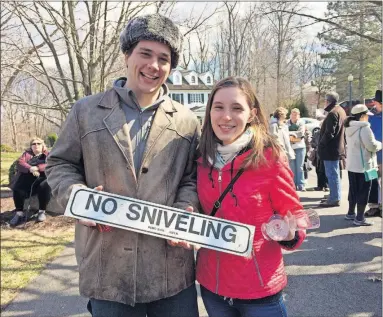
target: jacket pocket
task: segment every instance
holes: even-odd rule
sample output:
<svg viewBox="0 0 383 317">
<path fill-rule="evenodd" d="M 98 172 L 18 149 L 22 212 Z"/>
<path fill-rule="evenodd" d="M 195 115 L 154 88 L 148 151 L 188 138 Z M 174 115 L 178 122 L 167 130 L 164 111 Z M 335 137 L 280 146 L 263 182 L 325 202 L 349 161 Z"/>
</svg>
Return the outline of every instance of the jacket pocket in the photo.
<svg viewBox="0 0 383 317">
<path fill-rule="evenodd" d="M 89 244 L 92 228 L 84 226 L 80 224 L 77 224 L 75 235 L 75 247 L 77 262 L 79 267 L 81 267 L 81 265 L 84 261 L 89 253 Z"/>
</svg>

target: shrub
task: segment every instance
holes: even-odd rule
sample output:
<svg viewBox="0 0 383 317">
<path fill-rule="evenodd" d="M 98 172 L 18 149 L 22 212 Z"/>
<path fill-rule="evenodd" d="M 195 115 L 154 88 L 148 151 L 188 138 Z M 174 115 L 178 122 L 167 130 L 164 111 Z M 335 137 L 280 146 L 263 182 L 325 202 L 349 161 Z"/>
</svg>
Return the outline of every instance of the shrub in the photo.
<svg viewBox="0 0 383 317">
<path fill-rule="evenodd" d="M 6 144 L 2 144 L 0 145 L 1 147 L 1 152 L 14 152 L 14 149 L 10 146 Z"/>
<path fill-rule="evenodd" d="M 55 133 L 51 133 L 46 136 L 46 143 L 47 147 L 53 147 L 53 146 L 58 138 L 57 134 Z"/>
<path fill-rule="evenodd" d="M 287 117 L 288 115 L 288 119 L 289 118 L 291 110 L 294 108 L 298 108 L 300 111 L 300 117 L 310 117 L 310 115 L 309 111 L 306 106 L 304 102 L 300 100 L 296 100 L 290 105 L 289 105 L 288 109 L 289 111 Z"/>
<path fill-rule="evenodd" d="M 12 184 L 13 182 L 13 180 L 17 173 L 17 166 L 18 160 L 15 160 L 11 165 L 9 169 L 8 176 L 9 180 L 9 184 Z"/>
</svg>

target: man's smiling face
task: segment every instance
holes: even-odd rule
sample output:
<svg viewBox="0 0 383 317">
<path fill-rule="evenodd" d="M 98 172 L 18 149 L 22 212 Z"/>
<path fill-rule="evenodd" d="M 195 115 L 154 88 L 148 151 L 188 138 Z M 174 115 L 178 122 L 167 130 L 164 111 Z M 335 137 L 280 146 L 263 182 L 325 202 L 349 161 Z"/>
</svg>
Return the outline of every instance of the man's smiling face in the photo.
<svg viewBox="0 0 383 317">
<path fill-rule="evenodd" d="M 127 78 L 129 86 L 136 94 L 157 94 L 160 88 L 169 76 L 171 69 L 171 51 L 168 46 L 159 42 L 151 41 L 140 41 L 133 50 L 130 55 L 126 54 L 125 57 L 125 62 L 128 69 L 128 74 Z"/>
</svg>

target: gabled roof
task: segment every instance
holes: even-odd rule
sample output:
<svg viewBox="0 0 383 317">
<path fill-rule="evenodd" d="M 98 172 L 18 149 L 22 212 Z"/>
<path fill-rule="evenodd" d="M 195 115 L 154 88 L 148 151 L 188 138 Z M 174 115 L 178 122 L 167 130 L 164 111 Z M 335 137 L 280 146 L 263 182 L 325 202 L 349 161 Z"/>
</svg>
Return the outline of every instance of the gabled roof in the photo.
<svg viewBox="0 0 383 317">
<path fill-rule="evenodd" d="M 168 86 L 169 90 L 173 91 L 180 90 L 209 90 L 209 92 L 212 88 L 212 86 L 208 86 L 204 84 L 200 78 L 198 78 L 198 82 L 197 85 L 190 85 L 183 77 L 182 80 L 182 85 L 174 85 L 170 79 L 168 78 L 166 81 L 166 85 Z"/>
<path fill-rule="evenodd" d="M 200 76 L 205 76 L 203 75 L 210 74 L 211 76 L 211 72 L 209 71 L 205 71 L 207 72 L 200 73 Z"/>
</svg>

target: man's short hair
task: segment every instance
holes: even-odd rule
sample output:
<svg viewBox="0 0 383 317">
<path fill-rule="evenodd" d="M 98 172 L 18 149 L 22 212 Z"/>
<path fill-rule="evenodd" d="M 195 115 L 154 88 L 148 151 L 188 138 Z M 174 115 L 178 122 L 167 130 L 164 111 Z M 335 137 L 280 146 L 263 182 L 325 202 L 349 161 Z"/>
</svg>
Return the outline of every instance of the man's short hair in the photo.
<svg viewBox="0 0 383 317">
<path fill-rule="evenodd" d="M 282 115 L 287 115 L 288 111 L 286 108 L 282 107 L 279 107 L 275 109 L 273 117 L 279 120 Z"/>
<path fill-rule="evenodd" d="M 300 114 L 300 110 L 297 108 L 293 108 L 291 111 L 292 114 L 293 112 L 299 114 Z"/>
<path fill-rule="evenodd" d="M 330 102 L 331 103 L 337 103 L 339 99 L 339 94 L 334 91 L 330 91 L 326 93 L 326 100 Z"/>
</svg>

